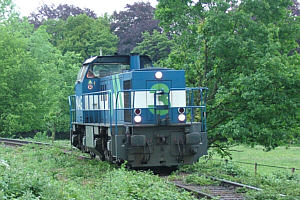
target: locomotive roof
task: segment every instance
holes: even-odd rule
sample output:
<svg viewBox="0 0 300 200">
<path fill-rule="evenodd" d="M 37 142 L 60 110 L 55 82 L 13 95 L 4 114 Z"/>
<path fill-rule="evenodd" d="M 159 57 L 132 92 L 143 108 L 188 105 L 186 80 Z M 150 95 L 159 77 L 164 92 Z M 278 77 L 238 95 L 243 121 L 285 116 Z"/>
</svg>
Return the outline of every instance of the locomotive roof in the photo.
<svg viewBox="0 0 300 200">
<path fill-rule="evenodd" d="M 92 57 L 84 61 L 83 65 L 86 65 L 96 63 L 113 63 L 128 64 L 129 66 L 130 62 L 130 55 L 115 55 L 111 56 L 98 56 Z M 152 62 L 151 59 L 147 56 L 145 55 L 141 55 L 140 58 L 140 62 L 143 63 L 151 63 L 152 66 Z"/>
</svg>

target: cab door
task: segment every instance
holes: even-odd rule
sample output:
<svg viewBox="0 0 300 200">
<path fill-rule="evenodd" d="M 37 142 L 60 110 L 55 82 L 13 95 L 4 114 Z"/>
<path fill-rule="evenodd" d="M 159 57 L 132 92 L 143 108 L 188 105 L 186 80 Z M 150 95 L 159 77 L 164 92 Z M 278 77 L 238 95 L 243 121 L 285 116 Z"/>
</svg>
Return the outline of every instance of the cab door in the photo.
<svg viewBox="0 0 300 200">
<path fill-rule="evenodd" d="M 169 119 L 169 115 L 170 101 L 169 99 L 170 89 L 172 86 L 172 81 L 167 81 L 169 80 L 163 81 L 158 81 L 154 80 L 156 81 L 147 81 L 147 88 L 156 91 L 149 91 L 147 94 L 147 103 L 149 110 L 149 119 L 153 120 L 157 120 L 155 121 L 160 124 L 168 123 Z M 152 106 L 152 108 L 156 107 L 156 109 L 151 109 Z"/>
</svg>

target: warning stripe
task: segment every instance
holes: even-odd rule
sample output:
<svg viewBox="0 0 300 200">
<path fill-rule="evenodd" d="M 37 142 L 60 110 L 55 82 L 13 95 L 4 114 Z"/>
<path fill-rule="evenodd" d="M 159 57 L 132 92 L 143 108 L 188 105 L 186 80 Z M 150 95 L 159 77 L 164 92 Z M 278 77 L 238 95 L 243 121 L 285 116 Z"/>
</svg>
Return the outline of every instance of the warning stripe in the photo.
<svg viewBox="0 0 300 200">
<path fill-rule="evenodd" d="M 119 106 L 119 108 L 123 108 L 123 98 L 121 97 L 123 97 L 122 93 L 119 93 L 119 98 L 118 99 L 120 103 Z M 116 82 L 118 91 L 121 91 L 121 88 L 119 75 L 117 75 Z"/>
<path fill-rule="evenodd" d="M 112 78 L 113 87 L 114 99 L 114 108 L 116 108 L 116 105 L 115 105 L 118 92 L 119 91 L 121 91 L 121 87 L 120 82 L 119 75 L 113 75 Z M 123 97 L 122 93 L 119 93 L 118 100 L 118 108 L 123 108 Z"/>
</svg>

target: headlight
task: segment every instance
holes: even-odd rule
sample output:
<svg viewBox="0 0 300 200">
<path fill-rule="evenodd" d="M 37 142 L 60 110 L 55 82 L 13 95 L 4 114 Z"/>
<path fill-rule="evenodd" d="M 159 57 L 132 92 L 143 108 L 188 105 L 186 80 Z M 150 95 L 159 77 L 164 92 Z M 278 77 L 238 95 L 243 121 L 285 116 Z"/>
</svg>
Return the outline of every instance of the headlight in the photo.
<svg viewBox="0 0 300 200">
<path fill-rule="evenodd" d="M 163 76 L 163 75 L 161 71 L 157 71 L 155 74 L 155 78 L 157 79 L 161 79 Z"/>
<path fill-rule="evenodd" d="M 178 120 L 181 122 L 185 121 L 186 118 L 184 114 L 179 114 L 178 116 Z"/>
<path fill-rule="evenodd" d="M 138 115 L 134 117 L 134 121 L 137 123 L 140 123 L 142 121 L 142 117 L 139 115 Z"/>
</svg>

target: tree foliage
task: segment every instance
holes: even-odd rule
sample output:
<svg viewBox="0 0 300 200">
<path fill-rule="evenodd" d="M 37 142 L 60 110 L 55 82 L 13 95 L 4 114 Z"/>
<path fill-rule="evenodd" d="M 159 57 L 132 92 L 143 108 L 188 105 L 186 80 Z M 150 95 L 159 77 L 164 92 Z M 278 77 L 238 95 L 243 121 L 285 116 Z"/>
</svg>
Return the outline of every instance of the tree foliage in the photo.
<svg viewBox="0 0 300 200">
<path fill-rule="evenodd" d="M 141 2 L 137 2 L 132 5 L 127 4 L 124 11 L 120 11 L 119 13 L 115 12 L 113 13 L 112 18 L 111 29 L 120 39 L 118 47 L 118 52 L 121 54 L 129 54 L 134 48 L 138 43 L 142 42 L 142 33 L 146 31 L 151 33 L 155 30 L 161 30 L 158 26 L 158 20 L 154 20 L 154 11 L 155 9 L 151 6 L 149 2 L 147 3 Z"/>
<path fill-rule="evenodd" d="M 39 7 L 37 11 L 30 14 L 29 18 L 29 22 L 33 24 L 34 24 L 35 28 L 39 27 L 40 26 L 46 21 L 50 19 L 57 20 L 59 19 L 66 20 L 71 16 L 75 16 L 83 14 L 85 14 L 90 17 L 96 19 L 97 17 L 95 13 L 91 10 L 87 8 L 83 9 L 80 8 L 72 5 L 64 4 L 59 4 L 56 8 L 53 4 L 51 5 L 50 5 L 45 4 L 40 7 Z"/>
<path fill-rule="evenodd" d="M 50 37 L 43 26 L 42 26 L 34 32 L 30 38 L 30 49 L 31 53 L 37 60 L 38 64 L 42 68 L 39 73 L 42 78 L 40 82 L 43 91 L 40 104 L 41 106 L 39 112 L 43 113 L 42 119 L 43 129 L 50 130 L 54 132 L 59 131 L 64 131 L 68 130 L 69 111 L 68 106 L 68 101 L 67 97 L 73 93 L 76 74 L 79 68 L 79 63 L 82 61 L 80 55 L 72 52 L 68 52 L 63 55 L 59 50 L 50 43 Z"/>
<path fill-rule="evenodd" d="M 293 0 L 293 6 L 292 4 L 289 8 L 291 11 L 293 16 L 298 17 L 300 16 L 300 4 L 297 0 Z M 296 51 L 300 54 L 300 36 L 298 36 L 297 41 L 299 46 L 297 49 L 296 47 Z"/>
<path fill-rule="evenodd" d="M 12 17 L 17 16 L 17 14 L 14 9 L 14 3 L 13 5 L 12 0 L 0 0 L 0 23 L 4 23 L 10 19 Z"/>
<path fill-rule="evenodd" d="M 36 29 L 26 18 L 20 19 L 14 9 L 14 6 L 10 0 L 1 0 L 0 14 L 1 18 L 0 23 L 0 92 L 0 134 L 2 135 L 39 130 L 41 131 L 50 130 L 54 133 L 58 131 L 67 131 L 69 127 L 69 119 L 68 96 L 74 92 L 74 85 L 79 66 L 85 58 L 98 54 L 100 46 L 105 54 L 113 54 L 117 49 L 118 38 L 110 32 L 110 25 L 107 17 L 96 18 L 92 11 L 86 9 L 84 10 L 73 6 L 61 5 L 56 8 L 44 5 L 36 16 L 40 23 L 35 25 Z"/>
<path fill-rule="evenodd" d="M 169 55 L 171 48 L 173 45 L 173 40 L 170 40 L 165 33 L 161 33 L 156 30 L 155 29 L 151 35 L 149 32 L 145 32 L 142 34 L 142 38 L 143 38 L 142 42 L 137 44 L 137 45 L 133 50 L 133 52 L 138 53 L 144 55 L 148 55 L 153 60 L 151 61 L 157 62 L 164 59 Z"/>
<path fill-rule="evenodd" d="M 80 54 L 83 60 L 91 56 L 99 55 L 100 47 L 105 55 L 110 55 L 114 54 L 117 50 L 116 48 L 118 40 L 117 36 L 111 33 L 109 21 L 106 17 L 94 19 L 84 14 L 83 15 L 73 16 L 70 17 L 66 20 L 48 20 L 45 24 L 47 32 L 52 36 L 52 44 L 61 50 L 63 54 L 70 51 Z"/>
<path fill-rule="evenodd" d="M 300 16 L 300 4 L 297 0 L 293 0 L 293 4 L 288 8 L 291 10 L 293 15 L 296 16 Z"/>
<path fill-rule="evenodd" d="M 281 142 L 291 141 L 293 137 L 293 132 L 297 126 L 295 110 L 299 103 L 295 97 L 299 90 L 299 76 L 297 77 L 300 61 L 299 55 L 294 53 L 290 55 L 291 51 L 297 47 L 296 39 L 300 34 L 299 18 L 292 17 L 288 8 L 293 3 L 288 0 L 273 1 L 266 0 L 221 1 L 217 0 L 192 2 L 188 0 L 183 1 L 179 0 L 174 1 L 164 0 L 159 2 L 156 14 L 164 29 L 169 31 L 176 40 L 176 45 L 165 64 L 178 68 L 185 68 L 187 72 L 187 79 L 190 85 L 197 86 L 208 86 L 210 91 L 208 98 L 208 124 L 210 145 L 219 147 L 237 142 L 252 144 L 263 144 L 267 149 L 277 147 Z"/>
<path fill-rule="evenodd" d="M 107 16 L 97 18 L 96 14 L 89 9 L 82 9 L 72 5 L 62 4 L 56 7 L 53 5 L 50 6 L 45 4 L 40 7 L 37 13 L 33 13 L 29 16 L 29 20 L 36 28 L 42 25 L 46 27 L 46 30 L 51 36 L 50 40 L 53 46 L 57 47 L 64 54 L 69 51 L 79 53 L 83 60 L 91 56 L 98 55 L 101 47 L 104 54 L 113 54 L 117 51 L 116 46 L 118 39 L 115 35 L 111 33 L 109 20 Z"/>
<path fill-rule="evenodd" d="M 41 116 L 37 111 L 40 108 L 38 102 L 41 95 L 41 86 L 37 83 L 41 80 L 41 76 L 36 71 L 40 70 L 35 59 L 31 57 L 30 53 L 26 51 L 28 41 L 21 34 L 12 32 L 6 27 L 1 26 L 0 31 L 1 35 L 0 44 L 0 58 L 2 62 L 0 62 L 0 96 L 1 100 L 0 111 L 1 127 L 0 131 L 12 132 L 21 131 L 27 131 L 39 128 L 39 124 Z"/>
<path fill-rule="evenodd" d="M 45 27 L 41 27 L 36 30 L 33 27 L 26 19 L 20 20 L 16 15 L 7 14 L 11 15 L 9 24 L 6 19 L 0 26 L 0 31 L 1 35 L 0 42 L 1 49 L 0 50 L 0 100 L 0 135 L 8 135 L 19 132 L 25 132 L 37 130 L 45 130 L 54 128 L 59 131 L 66 131 L 68 128 L 68 116 L 69 118 L 67 96 L 73 93 L 73 85 L 75 81 L 80 56 L 70 52 L 63 55 L 59 50 L 50 43 L 50 35 L 46 32 Z M 10 12 L 14 13 L 14 9 Z"/>
</svg>

